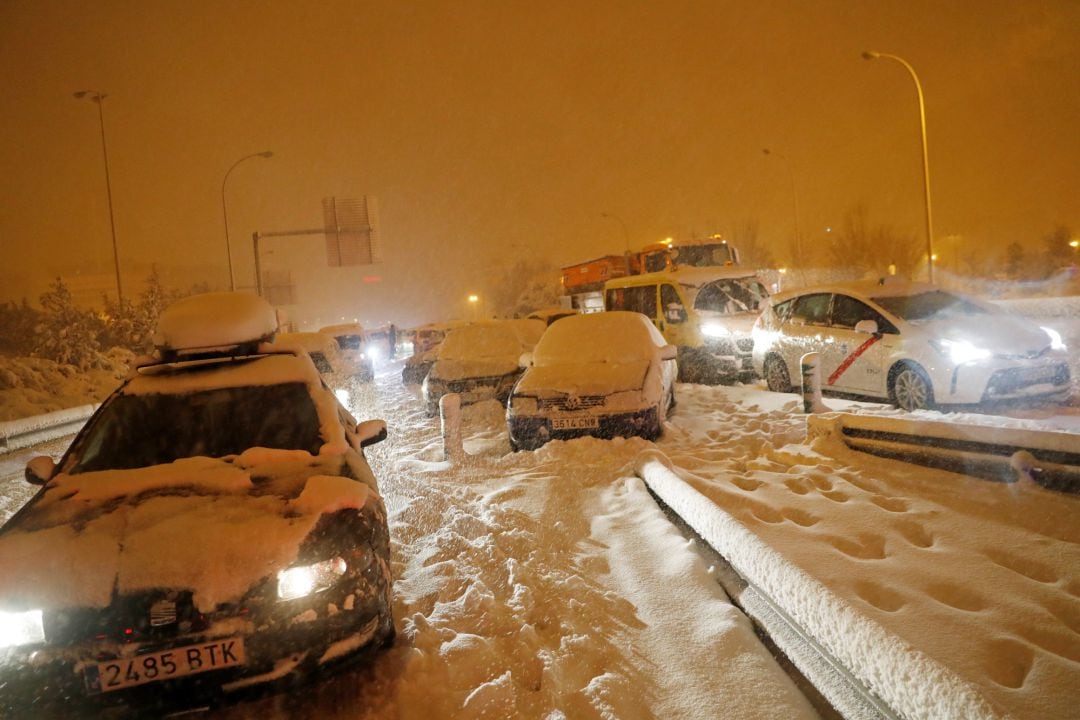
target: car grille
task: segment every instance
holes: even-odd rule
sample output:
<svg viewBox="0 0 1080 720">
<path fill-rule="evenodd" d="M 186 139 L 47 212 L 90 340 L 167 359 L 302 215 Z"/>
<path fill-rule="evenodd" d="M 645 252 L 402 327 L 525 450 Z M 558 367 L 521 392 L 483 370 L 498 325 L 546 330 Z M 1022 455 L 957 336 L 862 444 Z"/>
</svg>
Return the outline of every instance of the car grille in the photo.
<svg viewBox="0 0 1080 720">
<path fill-rule="evenodd" d="M 736 341 L 736 346 L 740 352 L 748 353 L 752 352 L 753 348 L 753 338 L 738 338 Z"/>
<path fill-rule="evenodd" d="M 1051 351 L 1052 347 L 1048 345 L 1040 350 L 1033 350 L 1018 354 L 996 354 L 995 357 L 999 359 L 1010 360 L 1027 360 L 1039 358 Z"/>
<path fill-rule="evenodd" d="M 46 641 L 51 644 L 64 645 L 95 638 L 108 638 L 135 641 L 150 638 L 165 638 L 181 633 L 203 629 L 206 625 L 206 618 L 195 609 L 190 591 L 164 594 L 160 592 L 134 594 L 117 599 L 107 608 L 82 608 L 49 612 L 45 616 Z"/>
<path fill-rule="evenodd" d="M 990 397 L 1009 395 L 1033 385 L 1046 384 L 1061 386 L 1068 384 L 1070 377 L 1068 366 L 1064 364 L 1046 366 L 1010 368 L 996 371 L 991 377 L 985 394 Z"/>
<path fill-rule="evenodd" d="M 605 400 L 605 395 L 593 395 L 581 396 L 571 395 L 566 396 L 538 399 L 538 409 L 543 410 L 573 411 L 599 407 L 603 407 Z"/>
<path fill-rule="evenodd" d="M 446 384 L 448 392 L 459 393 L 469 392 L 481 387 L 493 387 L 497 386 L 501 378 L 496 377 L 490 378 L 472 378 L 461 380 L 448 381 Z"/>
</svg>

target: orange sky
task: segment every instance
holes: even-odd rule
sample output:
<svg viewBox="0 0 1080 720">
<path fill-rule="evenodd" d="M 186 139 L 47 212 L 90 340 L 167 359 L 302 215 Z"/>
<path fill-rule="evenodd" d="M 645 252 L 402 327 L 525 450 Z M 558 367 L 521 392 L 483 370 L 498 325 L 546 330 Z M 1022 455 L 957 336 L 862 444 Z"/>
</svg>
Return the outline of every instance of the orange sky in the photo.
<svg viewBox="0 0 1080 720">
<path fill-rule="evenodd" d="M 818 242 L 858 204 L 867 206 L 871 220 L 922 240 L 924 207 L 917 103 L 912 79 L 897 62 L 861 60 L 864 48 L 901 55 L 916 68 L 925 91 L 935 235 L 959 235 L 968 247 L 1000 248 L 1014 239 L 1034 248 L 1059 223 L 1080 232 L 1080 51 L 1075 40 L 1080 3 L 1049 0 L 1012 3 L 927 1 L 621 2 L 71 2 L 7 0 L 0 6 L 0 240 L 7 260 L 0 269 L 0 300 L 37 297 L 55 275 L 112 276 L 112 255 L 97 109 L 71 92 L 87 89 L 103 91 L 119 258 L 132 295 L 152 262 L 177 286 L 200 280 L 220 289 L 228 285 L 220 189 L 224 174 L 239 157 L 269 148 L 275 157 L 247 161 L 230 175 L 227 198 L 236 277 L 251 285 L 251 232 L 318 226 L 322 196 L 376 196 L 383 240 L 382 282 L 364 284 L 361 316 L 407 324 L 451 316 L 464 294 L 482 284 L 486 266 L 525 254 L 567 264 L 623 249 L 622 219 L 635 246 L 671 235 L 726 233 L 756 221 L 761 241 L 781 251 L 795 229 L 789 166 L 760 150 L 769 147 L 789 160 L 806 243 Z M 288 251 L 321 263 L 321 245 L 314 239 Z"/>
</svg>

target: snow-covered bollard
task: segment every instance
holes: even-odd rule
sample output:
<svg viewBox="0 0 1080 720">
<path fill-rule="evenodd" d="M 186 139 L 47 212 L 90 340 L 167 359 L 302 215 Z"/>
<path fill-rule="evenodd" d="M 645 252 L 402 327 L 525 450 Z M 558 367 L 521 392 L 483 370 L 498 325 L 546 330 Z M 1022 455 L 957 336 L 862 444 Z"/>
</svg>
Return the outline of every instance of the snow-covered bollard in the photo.
<svg viewBox="0 0 1080 720">
<path fill-rule="evenodd" d="M 464 457 L 464 452 L 461 425 L 461 409 L 460 396 L 455 393 L 449 393 L 440 397 L 439 404 L 444 450 L 444 458 L 453 462 L 461 461 Z"/>
<path fill-rule="evenodd" d="M 822 401 L 819 364 L 820 360 L 820 353 L 812 352 L 804 354 L 801 358 L 801 376 L 804 413 L 827 412 L 831 410 Z"/>
</svg>

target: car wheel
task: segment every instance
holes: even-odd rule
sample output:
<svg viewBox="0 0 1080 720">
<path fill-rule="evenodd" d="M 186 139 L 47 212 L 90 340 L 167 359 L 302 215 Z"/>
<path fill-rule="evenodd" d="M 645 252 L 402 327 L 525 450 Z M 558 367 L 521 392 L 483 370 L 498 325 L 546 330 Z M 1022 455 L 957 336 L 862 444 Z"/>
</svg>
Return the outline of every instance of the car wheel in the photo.
<svg viewBox="0 0 1080 720">
<path fill-rule="evenodd" d="M 766 358 L 764 365 L 763 372 L 767 387 L 770 391 L 784 393 L 789 393 L 793 391 L 788 371 L 785 363 L 778 355 L 771 355 Z"/>
<path fill-rule="evenodd" d="M 932 385 L 925 372 L 920 368 L 912 364 L 900 364 L 892 375 L 892 380 L 890 384 L 890 393 L 892 401 L 898 408 L 910 411 L 922 409 L 934 409 L 934 395 Z"/>
</svg>

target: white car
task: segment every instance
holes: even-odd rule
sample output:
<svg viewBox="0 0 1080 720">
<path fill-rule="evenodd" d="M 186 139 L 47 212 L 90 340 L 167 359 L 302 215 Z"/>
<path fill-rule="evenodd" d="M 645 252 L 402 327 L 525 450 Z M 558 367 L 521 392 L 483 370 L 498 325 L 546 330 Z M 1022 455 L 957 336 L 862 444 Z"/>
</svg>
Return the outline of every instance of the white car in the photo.
<svg viewBox="0 0 1080 720">
<path fill-rule="evenodd" d="M 663 336 L 643 314 L 627 311 L 608 311 L 567 317 L 551 325 L 546 331 L 531 356 L 529 365 L 513 390 L 508 404 L 507 423 L 511 450 L 534 449 L 551 440 L 590 435 L 602 437 L 639 436 L 652 440 L 660 435 L 664 419 L 675 402 L 674 383 L 678 373 L 676 347 L 667 343 Z"/>
<path fill-rule="evenodd" d="M 361 382 L 371 382 L 374 378 L 374 359 L 370 348 L 366 345 L 364 331 L 360 323 L 348 323 L 344 324 L 333 325 L 320 328 L 319 333 L 333 339 L 337 346 L 342 359 L 350 374 Z"/>
<path fill-rule="evenodd" d="M 1065 347 L 1058 333 L 990 304 L 930 285 L 906 283 L 865 283 L 800 289 L 773 296 L 753 329 L 753 363 L 772 391 L 791 392 L 793 378 L 799 378 L 801 357 L 808 352 L 818 352 L 823 393 L 881 399 L 907 410 L 1028 399 L 1065 400 L 1070 392 L 1070 376 Z"/>
<path fill-rule="evenodd" d="M 432 417 L 438 414 L 440 398 L 450 392 L 460 395 L 462 406 L 493 398 L 504 403 L 522 371 L 520 360 L 523 354 L 533 349 L 546 327 L 543 321 L 526 319 L 481 321 L 450 330 L 439 347 L 438 356 L 422 383 L 422 388 L 427 414 Z"/>
</svg>

